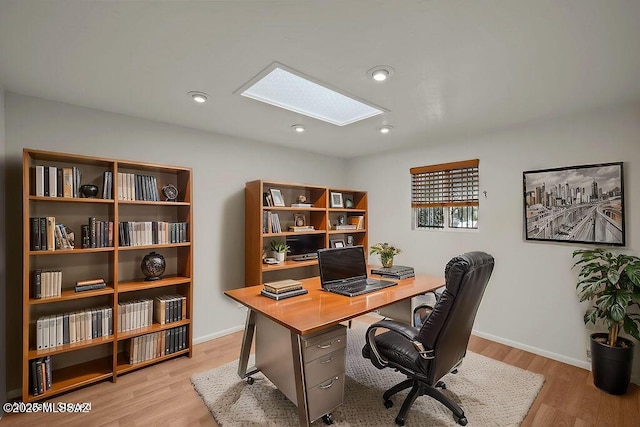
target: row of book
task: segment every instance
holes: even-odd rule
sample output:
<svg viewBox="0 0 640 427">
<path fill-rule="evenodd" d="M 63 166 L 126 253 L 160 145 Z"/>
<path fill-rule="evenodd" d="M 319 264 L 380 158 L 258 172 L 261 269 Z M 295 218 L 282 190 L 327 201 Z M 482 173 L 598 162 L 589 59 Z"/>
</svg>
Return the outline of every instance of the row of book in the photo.
<svg viewBox="0 0 640 427">
<path fill-rule="evenodd" d="M 113 187 L 113 173 L 110 171 L 105 171 L 103 174 L 103 191 L 102 198 L 105 199 L 112 199 L 113 197 L 112 189 Z"/>
<path fill-rule="evenodd" d="M 397 279 L 403 279 L 410 278 L 415 276 L 414 268 L 412 267 L 395 265 L 391 267 L 385 267 L 375 268 L 371 270 L 371 274 L 377 274 L 383 277 Z"/>
<path fill-rule="evenodd" d="M 32 272 L 32 298 L 37 299 L 55 297 L 60 297 L 62 288 L 62 271 L 56 270 L 45 270 L 37 269 Z"/>
<path fill-rule="evenodd" d="M 164 295 L 158 296 L 153 299 L 144 299 L 118 303 L 118 332 L 124 332 L 134 330 L 151 326 L 154 321 L 159 324 L 167 324 L 185 319 L 187 306 L 186 297 L 181 295 Z"/>
<path fill-rule="evenodd" d="M 263 288 L 261 291 L 261 295 L 262 295 L 275 300 L 280 300 L 308 293 L 308 290 L 303 288 L 302 284 L 300 281 L 289 279 L 279 281 L 264 283 Z"/>
<path fill-rule="evenodd" d="M 36 322 L 36 349 L 40 350 L 58 347 L 67 344 L 71 344 L 96 338 L 108 336 L 113 334 L 113 319 L 111 307 L 99 307 L 72 312 L 54 315 L 49 315 L 38 318 Z"/>
<path fill-rule="evenodd" d="M 45 357 L 39 358 L 30 361 L 30 378 L 31 391 L 34 396 L 43 394 L 52 388 L 52 370 L 51 359 L 50 355 Z"/>
<path fill-rule="evenodd" d="M 30 217 L 30 250 L 34 251 L 62 249 L 73 249 L 75 245 L 75 237 L 74 232 L 63 224 L 56 224 L 55 216 L 47 217 Z"/>
<path fill-rule="evenodd" d="M 187 348 L 188 334 L 187 325 L 177 327 L 140 336 L 128 339 L 125 348 L 125 356 L 130 364 L 134 364 L 157 358 L 183 350 Z"/>
<path fill-rule="evenodd" d="M 33 168 L 33 179 L 34 185 L 33 192 L 34 196 L 77 198 L 81 197 L 80 188 L 81 184 L 81 171 L 76 167 L 61 167 L 37 165 Z"/>
<path fill-rule="evenodd" d="M 188 222 L 147 221 L 141 222 L 119 222 L 120 246 L 135 246 L 159 244 L 182 243 L 188 241 Z"/>
<path fill-rule="evenodd" d="M 157 180 L 155 176 L 118 172 L 118 200 L 160 201 Z"/>
<path fill-rule="evenodd" d="M 282 230 L 278 214 L 267 211 L 263 211 L 263 233 L 281 233 Z"/>
<path fill-rule="evenodd" d="M 81 226 L 82 243 L 81 247 L 84 249 L 91 248 L 114 247 L 113 221 L 106 221 L 98 220 L 94 217 L 89 217 L 88 223 Z"/>
</svg>

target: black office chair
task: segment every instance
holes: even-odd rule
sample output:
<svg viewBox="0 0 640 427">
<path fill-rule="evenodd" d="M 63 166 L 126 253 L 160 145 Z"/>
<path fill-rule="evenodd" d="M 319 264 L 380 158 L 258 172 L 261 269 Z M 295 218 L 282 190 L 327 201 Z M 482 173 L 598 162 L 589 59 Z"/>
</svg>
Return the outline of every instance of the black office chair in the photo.
<svg viewBox="0 0 640 427">
<path fill-rule="evenodd" d="M 390 367 L 405 374 L 408 379 L 394 386 L 383 394 L 384 404 L 388 409 L 393 406 L 391 396 L 407 388 L 412 387 L 395 420 L 398 425 L 403 426 L 408 412 L 417 397 L 426 394 L 439 401 L 452 411 L 458 423 L 463 426 L 467 424 L 467 420 L 462 409 L 437 389 L 447 387 L 440 379 L 457 368 L 464 358 L 476 313 L 494 266 L 494 260 L 492 256 L 483 252 L 469 252 L 453 258 L 447 265 L 445 271 L 446 286 L 430 314 L 419 329 L 393 320 L 382 320 L 370 326 L 367 331 L 365 345 L 362 350 L 363 356 L 371 361 L 379 369 Z M 376 336 L 376 331 L 381 328 L 389 330 Z"/>
</svg>

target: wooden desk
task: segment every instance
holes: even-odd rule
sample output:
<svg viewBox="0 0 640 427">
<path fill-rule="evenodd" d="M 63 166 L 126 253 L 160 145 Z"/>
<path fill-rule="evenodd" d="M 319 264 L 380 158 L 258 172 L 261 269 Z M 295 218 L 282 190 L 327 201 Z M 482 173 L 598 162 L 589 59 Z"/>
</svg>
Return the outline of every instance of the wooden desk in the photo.
<svg viewBox="0 0 640 427">
<path fill-rule="evenodd" d="M 309 411 L 309 398 L 305 381 L 305 346 L 309 341 L 324 331 L 331 331 L 341 323 L 391 304 L 424 294 L 444 285 L 444 278 L 425 275 L 418 275 L 413 278 L 398 281 L 398 285 L 383 289 L 379 291 L 354 297 L 347 297 L 323 291 L 318 277 L 300 280 L 309 293 L 280 301 L 275 301 L 260 295 L 261 285 L 225 291 L 226 295 L 249 308 L 247 316 L 238 369 L 238 374 L 242 379 L 260 371 L 255 367 L 247 369 L 249 356 L 257 321 L 270 324 L 274 323 L 279 325 L 277 333 L 287 333 L 290 340 L 294 387 L 293 396 L 288 396 L 297 406 L 301 426 L 308 426 L 319 417 Z M 256 345 L 256 359 L 259 352 L 263 350 Z M 325 422 L 330 421 L 330 415 L 325 414 Z M 277 386 L 277 381 L 270 378 Z"/>
</svg>

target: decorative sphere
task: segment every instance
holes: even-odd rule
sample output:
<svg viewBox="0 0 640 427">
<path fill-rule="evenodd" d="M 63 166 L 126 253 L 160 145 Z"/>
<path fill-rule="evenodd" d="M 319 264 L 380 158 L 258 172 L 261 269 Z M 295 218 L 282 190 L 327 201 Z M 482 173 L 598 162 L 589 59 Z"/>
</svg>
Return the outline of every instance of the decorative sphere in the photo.
<svg viewBox="0 0 640 427">
<path fill-rule="evenodd" d="M 98 193 L 98 187 L 95 185 L 86 184 L 81 186 L 80 189 L 81 194 L 86 198 L 89 198 L 96 197 Z"/>
<path fill-rule="evenodd" d="M 149 281 L 156 280 L 160 279 L 165 270 L 166 266 L 166 262 L 163 256 L 153 251 L 145 256 L 142 260 L 141 265 L 141 269 L 146 278 L 145 280 Z"/>
</svg>

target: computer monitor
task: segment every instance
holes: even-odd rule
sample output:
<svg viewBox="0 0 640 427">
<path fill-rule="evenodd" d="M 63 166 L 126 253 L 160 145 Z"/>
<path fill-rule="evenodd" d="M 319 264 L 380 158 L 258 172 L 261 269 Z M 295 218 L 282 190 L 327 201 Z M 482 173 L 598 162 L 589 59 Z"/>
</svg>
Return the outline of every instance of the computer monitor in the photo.
<svg viewBox="0 0 640 427">
<path fill-rule="evenodd" d="M 311 259 L 317 257 L 317 250 L 323 246 L 323 241 L 324 235 L 302 235 L 298 236 L 287 236 L 286 240 L 286 244 L 291 248 L 287 258 L 292 260 L 301 259 Z"/>
</svg>

